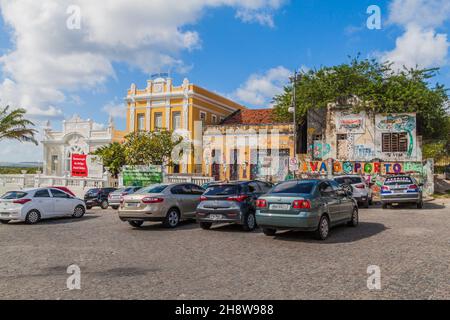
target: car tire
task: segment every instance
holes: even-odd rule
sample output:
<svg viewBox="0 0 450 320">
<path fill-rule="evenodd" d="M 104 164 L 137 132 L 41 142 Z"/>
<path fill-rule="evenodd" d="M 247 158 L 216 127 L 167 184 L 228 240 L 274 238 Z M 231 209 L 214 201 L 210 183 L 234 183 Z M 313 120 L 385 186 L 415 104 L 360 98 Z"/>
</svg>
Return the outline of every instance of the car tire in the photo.
<svg viewBox="0 0 450 320">
<path fill-rule="evenodd" d="M 423 200 L 418 203 L 417 204 L 417 209 L 422 209 L 423 207 Z"/>
<path fill-rule="evenodd" d="M 277 231 L 276 229 L 268 228 L 263 228 L 263 231 L 264 235 L 269 236 L 273 236 L 275 235 Z"/>
<path fill-rule="evenodd" d="M 369 200 L 369 205 L 373 205 L 373 197 L 370 197 Z"/>
<path fill-rule="evenodd" d="M 328 237 L 330 230 L 330 223 L 328 218 L 326 215 L 322 215 L 319 222 L 317 230 L 315 232 L 315 238 L 318 240 L 324 240 Z"/>
<path fill-rule="evenodd" d="M 109 208 L 108 207 L 109 205 L 107 200 L 103 200 L 101 203 L 101 209 L 105 210 Z"/>
<path fill-rule="evenodd" d="M 119 206 L 112 206 L 112 209 L 117 210 L 119 209 Z"/>
<path fill-rule="evenodd" d="M 251 231 L 255 230 L 257 226 L 256 222 L 256 218 L 254 213 L 253 212 L 249 212 L 244 218 L 243 227 L 244 231 Z"/>
<path fill-rule="evenodd" d="M 139 228 L 142 227 L 142 226 L 144 222 L 145 221 L 132 220 L 134 221 L 128 221 L 128 222 L 131 226 L 135 228 Z"/>
<path fill-rule="evenodd" d="M 86 206 L 87 211 L 88 210 L 91 210 L 92 208 L 92 206 Z"/>
<path fill-rule="evenodd" d="M 352 214 L 351 219 L 347 224 L 348 226 L 353 227 L 357 227 L 359 223 L 359 217 L 358 208 L 355 207 L 353 210 Z"/>
<path fill-rule="evenodd" d="M 211 222 L 200 222 L 199 224 L 201 228 L 201 229 L 205 230 L 209 230 L 211 228 L 212 224 Z"/>
<path fill-rule="evenodd" d="M 171 208 L 166 215 L 164 222 L 163 221 L 163 226 L 167 228 L 176 228 L 178 225 L 180 221 L 180 214 L 178 209 L 175 208 Z"/>
<path fill-rule="evenodd" d="M 85 208 L 81 205 L 77 205 L 79 206 L 76 206 L 72 215 L 72 217 L 78 219 L 82 218 L 85 214 Z"/>
<path fill-rule="evenodd" d="M 9 220 L 0 220 L 0 223 L 3 224 L 7 224 L 11 221 Z"/>
<path fill-rule="evenodd" d="M 28 212 L 26 216 L 25 221 L 28 224 L 34 224 L 38 223 L 41 219 L 41 216 L 38 210 L 32 210 Z"/>
</svg>

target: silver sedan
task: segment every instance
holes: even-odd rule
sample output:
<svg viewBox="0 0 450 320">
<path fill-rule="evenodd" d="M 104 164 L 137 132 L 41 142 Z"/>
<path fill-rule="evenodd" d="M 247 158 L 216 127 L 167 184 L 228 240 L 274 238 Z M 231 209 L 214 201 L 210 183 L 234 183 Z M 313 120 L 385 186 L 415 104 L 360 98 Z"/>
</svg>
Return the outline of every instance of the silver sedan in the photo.
<svg viewBox="0 0 450 320">
<path fill-rule="evenodd" d="M 161 221 L 165 227 L 171 228 L 175 228 L 181 220 L 194 219 L 197 206 L 200 202 L 200 198 L 204 191 L 204 189 L 197 185 L 189 183 L 180 183 L 176 184 L 158 184 L 143 188 L 133 194 L 122 197 L 119 209 L 119 218 L 123 221 L 127 221 L 132 227 L 141 227 L 144 222 L 149 221 Z"/>
</svg>

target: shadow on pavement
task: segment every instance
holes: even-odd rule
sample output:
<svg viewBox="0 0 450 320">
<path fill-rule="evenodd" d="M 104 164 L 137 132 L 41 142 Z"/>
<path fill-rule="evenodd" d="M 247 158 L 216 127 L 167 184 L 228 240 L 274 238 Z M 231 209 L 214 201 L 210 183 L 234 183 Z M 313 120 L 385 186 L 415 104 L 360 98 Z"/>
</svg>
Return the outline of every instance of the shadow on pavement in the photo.
<svg viewBox="0 0 450 320">
<path fill-rule="evenodd" d="M 57 217 L 49 219 L 44 219 L 40 221 L 36 224 L 30 226 L 48 225 L 57 224 L 65 224 L 76 223 L 94 219 L 101 217 L 99 216 L 92 215 L 86 216 L 86 214 L 83 218 L 61 217 Z M 26 225 L 26 223 L 21 221 L 12 221 L 7 224 L 8 226 L 21 225 Z"/>
<path fill-rule="evenodd" d="M 360 240 L 369 238 L 378 234 L 388 229 L 385 225 L 380 223 L 364 222 L 360 222 L 357 228 L 348 227 L 345 225 L 339 226 L 331 229 L 328 239 L 324 241 L 314 239 L 314 235 L 312 232 L 290 231 L 277 233 L 274 237 L 276 240 L 289 241 L 307 242 L 318 243 L 348 243 L 355 242 Z"/>
<path fill-rule="evenodd" d="M 133 230 L 142 231 L 160 231 L 167 232 L 181 230 L 187 230 L 199 228 L 195 220 L 187 220 L 179 223 L 179 225 L 175 228 L 167 228 L 163 226 L 162 222 L 146 222 L 139 228 L 133 228 L 132 226 L 125 222 L 123 222 L 130 226 L 129 227 L 135 229 Z"/>
<path fill-rule="evenodd" d="M 242 225 L 239 225 L 234 223 L 230 224 L 231 223 L 228 223 L 224 224 L 217 224 L 213 225 L 209 231 L 224 232 L 228 232 L 247 233 L 260 233 L 262 232 L 260 228 L 256 228 L 255 230 L 250 232 L 248 231 L 244 231 Z"/>
</svg>

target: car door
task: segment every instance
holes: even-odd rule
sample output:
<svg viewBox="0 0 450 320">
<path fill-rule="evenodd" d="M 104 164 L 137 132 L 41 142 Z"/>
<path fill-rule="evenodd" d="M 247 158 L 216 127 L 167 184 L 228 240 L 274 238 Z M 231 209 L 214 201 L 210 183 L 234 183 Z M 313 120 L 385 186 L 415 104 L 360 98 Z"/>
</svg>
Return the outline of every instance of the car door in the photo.
<svg viewBox="0 0 450 320">
<path fill-rule="evenodd" d="M 253 181 L 248 183 L 248 192 L 251 199 L 250 205 L 251 205 L 253 209 L 256 209 L 256 201 L 263 193 L 262 189 L 256 181 Z"/>
<path fill-rule="evenodd" d="M 334 191 L 330 183 L 326 181 L 319 184 L 319 192 L 320 196 L 326 207 L 332 224 L 334 224 L 342 219 L 340 206 L 341 202 Z"/>
<path fill-rule="evenodd" d="M 41 216 L 41 218 L 45 218 L 52 217 L 54 214 L 54 200 L 52 199 L 48 189 L 40 189 L 35 192 L 35 193 L 33 197 L 33 204 L 35 203 L 36 208 L 40 212 Z"/>
<path fill-rule="evenodd" d="M 184 216 L 188 216 L 192 214 L 191 211 L 192 205 L 190 197 L 191 190 L 188 184 L 182 184 L 174 186 L 171 190 L 171 192 L 173 199 L 174 199 L 176 204 L 180 210 L 182 215 Z"/>
<path fill-rule="evenodd" d="M 353 207 L 354 203 L 351 196 L 348 195 L 344 190 L 336 181 L 332 180 L 330 183 L 332 187 L 337 198 L 339 198 L 340 202 L 339 207 L 339 219 L 342 220 L 347 220 L 351 218 L 353 211 Z"/>
<path fill-rule="evenodd" d="M 68 194 L 60 190 L 56 189 L 50 189 L 50 191 L 53 197 L 54 203 L 54 212 L 53 216 L 60 216 L 69 215 L 73 213 L 74 209 L 74 199 Z"/>
</svg>

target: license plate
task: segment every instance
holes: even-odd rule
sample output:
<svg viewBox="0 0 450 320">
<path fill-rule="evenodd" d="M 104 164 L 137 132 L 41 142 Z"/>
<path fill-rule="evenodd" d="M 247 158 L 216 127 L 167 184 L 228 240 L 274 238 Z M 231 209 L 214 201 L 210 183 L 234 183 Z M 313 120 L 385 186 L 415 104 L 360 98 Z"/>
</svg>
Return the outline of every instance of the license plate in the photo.
<svg viewBox="0 0 450 320">
<path fill-rule="evenodd" d="M 213 214 L 209 215 L 209 218 L 213 220 L 221 220 L 223 217 L 223 215 L 217 214 Z"/>
<path fill-rule="evenodd" d="M 271 210 L 288 210 L 290 209 L 290 205 L 288 204 L 271 204 L 269 208 Z"/>
<path fill-rule="evenodd" d="M 138 203 L 129 203 L 128 202 L 127 207 L 136 207 L 140 204 Z"/>
</svg>

